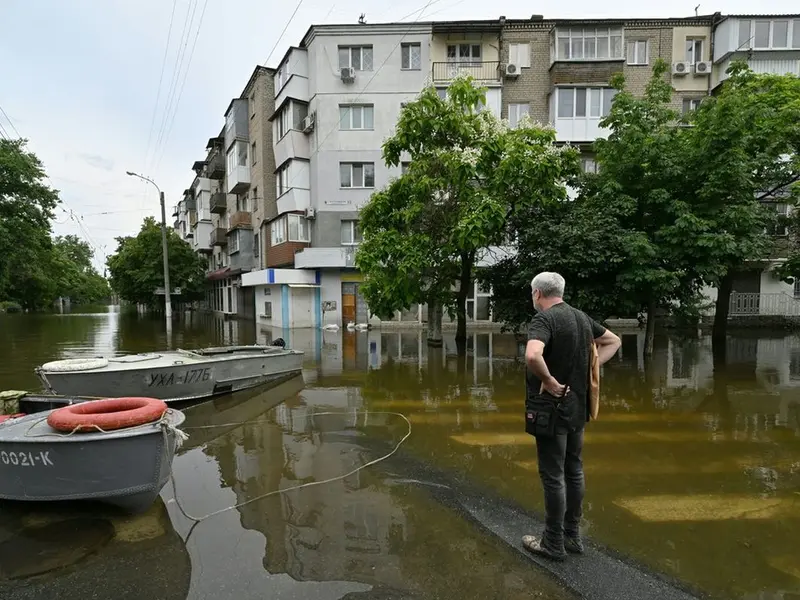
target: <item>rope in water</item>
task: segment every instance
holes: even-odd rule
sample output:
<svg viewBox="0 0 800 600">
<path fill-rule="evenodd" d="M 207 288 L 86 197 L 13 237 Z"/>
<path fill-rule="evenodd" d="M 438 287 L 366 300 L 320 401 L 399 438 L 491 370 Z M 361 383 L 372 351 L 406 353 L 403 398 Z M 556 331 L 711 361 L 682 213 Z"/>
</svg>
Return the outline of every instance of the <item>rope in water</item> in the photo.
<svg viewBox="0 0 800 600">
<path fill-rule="evenodd" d="M 401 413 L 385 411 L 356 411 L 350 412 L 332 411 L 330 412 L 318 412 L 308 416 L 344 415 L 363 414 L 380 414 L 400 417 L 405 421 L 408 429 L 406 433 L 389 453 L 366 463 L 344 474 L 319 481 L 308 482 L 295 486 L 271 491 L 237 504 L 220 509 L 200 517 L 192 516 L 185 511 L 178 500 L 177 486 L 172 471 L 169 473 L 173 488 L 173 499 L 180 512 L 188 519 L 195 521 L 195 525 L 217 515 L 239 508 L 271 496 L 310 487 L 331 483 L 345 479 L 369 467 L 388 459 L 395 454 L 412 433 L 412 426 L 408 418 Z M 234 424 L 224 424 L 207 426 L 187 427 L 185 429 L 198 428 L 209 428 L 233 425 L 243 425 L 259 421 L 259 420 Z"/>
</svg>

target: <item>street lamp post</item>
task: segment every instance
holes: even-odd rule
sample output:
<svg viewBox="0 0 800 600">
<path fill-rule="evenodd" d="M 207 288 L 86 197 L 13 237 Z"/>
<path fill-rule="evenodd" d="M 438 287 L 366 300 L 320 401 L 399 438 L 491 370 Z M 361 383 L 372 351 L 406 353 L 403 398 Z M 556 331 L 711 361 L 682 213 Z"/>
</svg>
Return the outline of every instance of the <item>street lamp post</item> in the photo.
<svg viewBox="0 0 800 600">
<path fill-rule="evenodd" d="M 126 171 L 127 175 L 141 179 L 150 183 L 155 186 L 159 193 L 161 213 L 161 229 L 162 237 L 163 267 L 165 298 L 165 314 L 168 335 L 171 331 L 172 323 L 171 290 L 169 276 L 168 250 L 165 205 L 165 198 L 164 194 L 153 180 L 149 178 L 130 171 Z"/>
</svg>

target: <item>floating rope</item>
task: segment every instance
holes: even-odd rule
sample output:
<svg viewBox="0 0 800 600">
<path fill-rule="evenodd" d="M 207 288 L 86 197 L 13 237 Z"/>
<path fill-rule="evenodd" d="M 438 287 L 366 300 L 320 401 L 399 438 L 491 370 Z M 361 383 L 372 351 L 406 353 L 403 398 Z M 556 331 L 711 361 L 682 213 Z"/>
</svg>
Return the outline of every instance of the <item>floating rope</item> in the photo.
<svg viewBox="0 0 800 600">
<path fill-rule="evenodd" d="M 382 414 L 400 417 L 406 422 L 408 430 L 405 434 L 389 453 L 362 465 L 345 474 L 318 481 L 309 482 L 290 487 L 271 491 L 237 504 L 220 509 L 200 517 L 192 516 L 185 511 L 179 502 L 176 483 L 171 469 L 170 478 L 173 487 L 174 497 L 170 502 L 174 501 L 179 510 L 186 518 L 195 522 L 190 531 L 191 532 L 197 524 L 225 512 L 237 509 L 268 497 L 310 487 L 331 483 L 345 479 L 369 467 L 379 463 L 393 456 L 410 436 L 412 432 L 412 427 L 408 418 L 401 413 L 384 411 L 359 411 L 349 412 L 336 411 L 332 412 L 318 412 L 308 416 L 342 415 L 365 414 Z M 253 420 L 253 421 L 231 424 L 224 424 L 205 426 L 188 427 L 186 428 L 210 428 L 234 425 L 243 425 L 264 420 Z"/>
</svg>

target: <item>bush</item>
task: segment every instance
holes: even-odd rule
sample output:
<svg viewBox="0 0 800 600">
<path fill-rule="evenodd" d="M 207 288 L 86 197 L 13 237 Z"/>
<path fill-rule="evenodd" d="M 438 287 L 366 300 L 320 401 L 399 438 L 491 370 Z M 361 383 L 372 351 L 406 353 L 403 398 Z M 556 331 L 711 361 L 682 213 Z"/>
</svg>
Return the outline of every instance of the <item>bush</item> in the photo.
<svg viewBox="0 0 800 600">
<path fill-rule="evenodd" d="M 18 313 L 22 312 L 22 308 L 20 304 L 12 301 L 2 301 L 0 304 L 0 312 L 13 313 Z"/>
</svg>

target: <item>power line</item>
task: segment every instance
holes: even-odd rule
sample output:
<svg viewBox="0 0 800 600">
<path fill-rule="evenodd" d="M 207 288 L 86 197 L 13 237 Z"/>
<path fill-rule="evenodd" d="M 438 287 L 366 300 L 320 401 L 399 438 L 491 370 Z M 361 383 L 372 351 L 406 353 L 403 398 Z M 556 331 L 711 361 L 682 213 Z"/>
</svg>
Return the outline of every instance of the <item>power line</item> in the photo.
<svg viewBox="0 0 800 600">
<path fill-rule="evenodd" d="M 11 119 L 1 106 L 0 107 L 0 111 L 8 122 L 9 124 L 16 134 L 18 138 L 22 137 L 19 132 L 16 128 Z"/>
<path fill-rule="evenodd" d="M 271 57 L 293 20 L 304 0 L 299 0 L 299 1 L 293 12 L 275 43 L 270 53 L 262 64 L 266 66 Z"/>
<path fill-rule="evenodd" d="M 419 13 L 410 26 L 381 64 L 374 72 L 371 77 L 356 97 L 348 103 L 356 104 L 360 98 L 366 91 L 368 87 L 394 54 L 411 31 L 414 26 L 424 13 L 434 2 L 440 0 L 428 0 L 427 4 L 421 9 L 410 14 Z M 319 152 L 320 148 L 322 148 L 325 142 L 334 132 L 338 127 L 338 120 L 337 125 L 333 127 L 317 146 L 314 151 L 310 154 L 309 159 Z M 289 182 L 289 186 L 300 175 L 299 170 Z"/>
<path fill-rule="evenodd" d="M 167 100 L 155 146 L 154 152 L 151 158 L 151 164 L 154 164 L 155 155 L 160 147 L 167 125 L 168 118 L 177 89 L 177 86 L 184 60 L 186 48 L 191 34 L 191 27 L 193 23 L 198 0 L 190 0 L 191 10 L 187 7 L 187 13 L 184 21 L 184 25 L 178 45 L 179 49 L 175 59 L 175 64 L 167 96 Z"/>
<path fill-rule="evenodd" d="M 162 145 L 162 151 L 154 168 L 157 169 L 162 159 L 173 127 L 188 74 L 190 69 L 198 38 L 201 30 L 208 1 L 204 0 L 204 2 L 197 28 L 190 52 L 189 57 L 175 105 L 172 117 Z"/>
<path fill-rule="evenodd" d="M 158 84 L 156 100 L 153 111 L 144 160 L 145 163 L 148 157 L 154 129 L 156 116 L 158 111 L 164 72 L 170 43 L 175 11 L 177 3 L 177 0 L 173 0 L 173 4 L 170 19 L 167 39 L 162 60 L 161 70 Z"/>
</svg>

